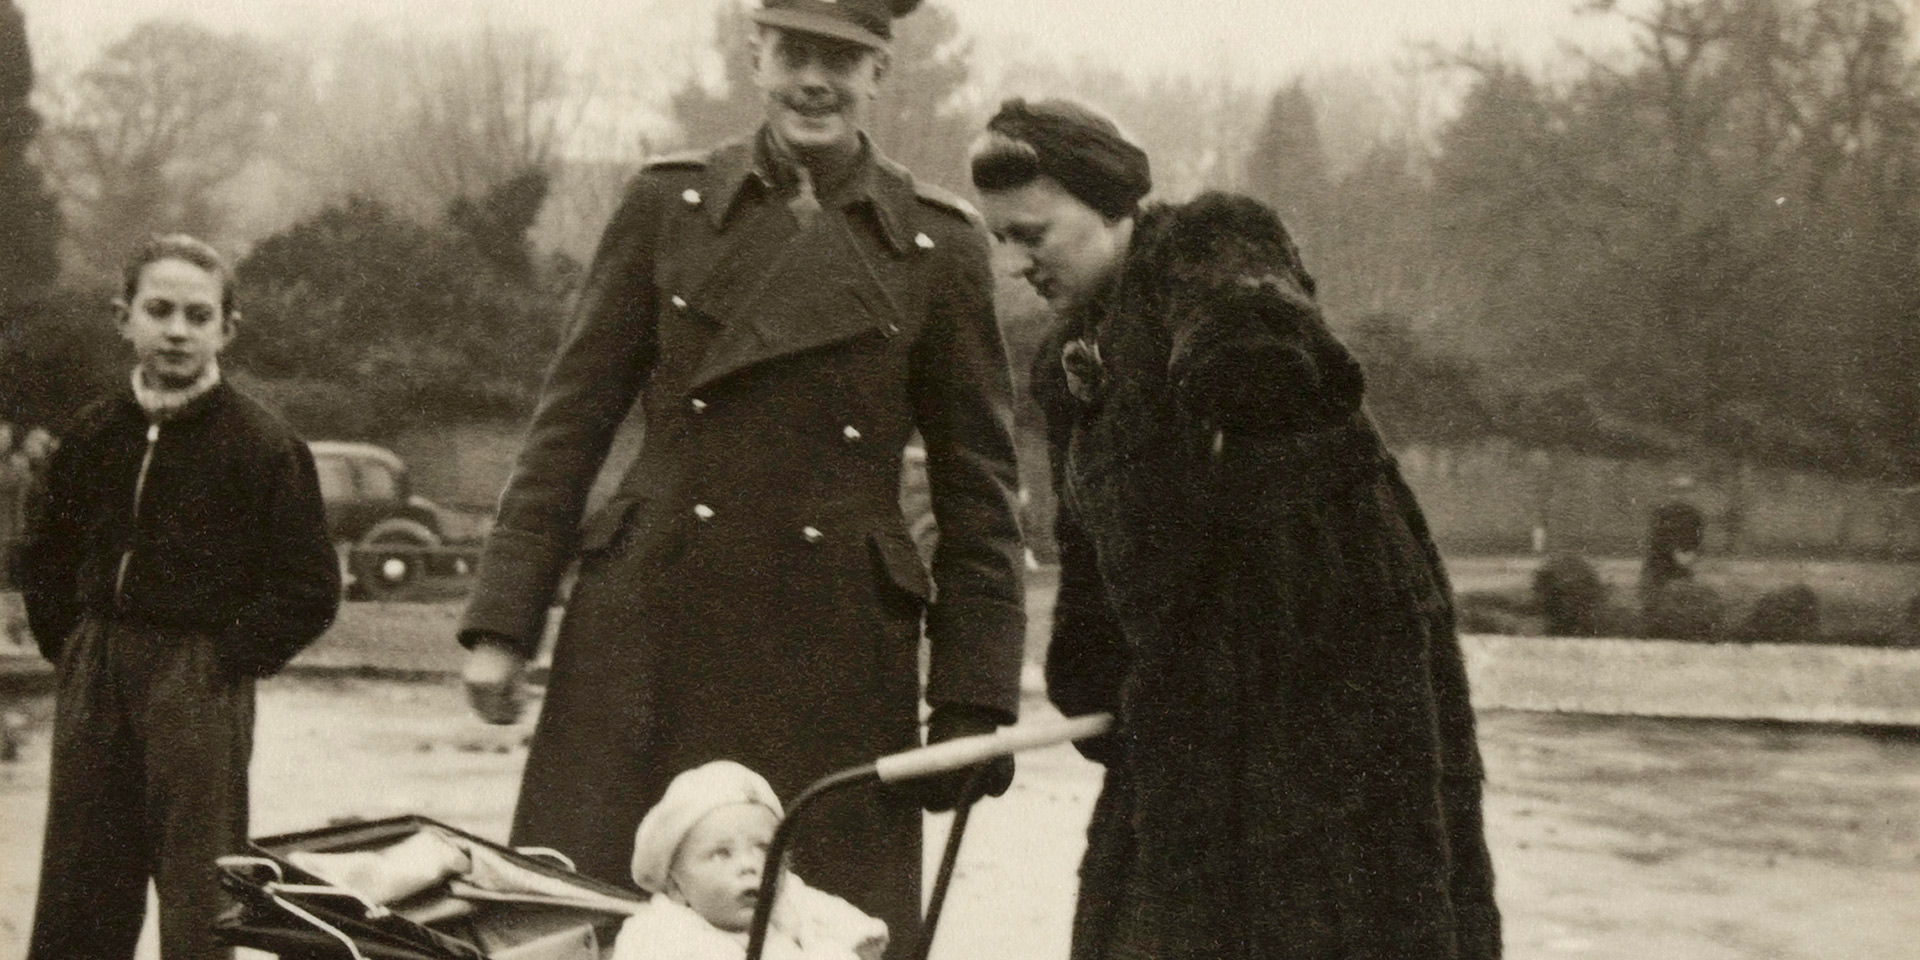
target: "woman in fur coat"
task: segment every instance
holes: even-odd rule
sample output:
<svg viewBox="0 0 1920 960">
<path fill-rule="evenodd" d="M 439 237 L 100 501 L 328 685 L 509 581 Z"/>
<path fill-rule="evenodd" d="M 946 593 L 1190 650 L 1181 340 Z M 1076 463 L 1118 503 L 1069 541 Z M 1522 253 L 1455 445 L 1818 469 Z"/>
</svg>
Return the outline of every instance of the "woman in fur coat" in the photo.
<svg viewBox="0 0 1920 960">
<path fill-rule="evenodd" d="M 1047 416 L 1060 511 L 1061 586 L 1046 674 L 1052 698 L 1067 714 L 1114 711 L 1118 732 L 1085 748 L 1109 770 L 1090 828 L 1072 945 L 1075 960 L 1202 957 L 1491 959 L 1500 956 L 1500 932 L 1481 817 L 1482 771 L 1446 578 L 1417 504 L 1362 408 L 1362 370 L 1324 324 L 1294 245 L 1272 211 L 1245 197 L 1208 193 L 1185 205 L 1138 206 L 1151 184 L 1146 156 L 1109 121 L 1076 103 L 1007 101 L 971 157 L 989 225 L 1060 319 L 1035 363 L 1034 390 Z"/>
</svg>

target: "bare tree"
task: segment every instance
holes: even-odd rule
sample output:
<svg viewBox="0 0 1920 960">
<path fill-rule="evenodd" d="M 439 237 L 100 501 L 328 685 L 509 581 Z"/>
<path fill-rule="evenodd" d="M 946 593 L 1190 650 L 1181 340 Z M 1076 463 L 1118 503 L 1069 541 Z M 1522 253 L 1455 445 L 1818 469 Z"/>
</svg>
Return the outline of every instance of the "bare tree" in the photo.
<svg viewBox="0 0 1920 960">
<path fill-rule="evenodd" d="M 186 22 L 151 20 L 104 50 L 96 61 L 74 79 L 51 90 L 47 144 L 51 174 L 71 210 L 81 257 L 94 269 L 112 269 L 128 246 L 159 230 L 180 230 L 217 235 L 223 218 L 216 190 L 242 170 L 258 153 L 264 137 L 276 120 L 284 74 L 274 53 L 254 39 L 219 34 Z"/>
<path fill-rule="evenodd" d="M 452 38 L 394 37 L 358 27 L 343 34 L 333 48 L 318 55 L 306 81 L 310 104 L 284 142 L 283 154 L 329 198 L 357 194 L 375 196 L 421 219 L 436 217 L 458 200 L 476 198 L 530 170 L 552 176 L 560 164 L 563 148 L 580 123 L 593 95 L 577 82 L 547 34 L 533 30 L 506 30 L 489 26 Z"/>
<path fill-rule="evenodd" d="M 410 115 L 410 167 L 419 185 L 431 196 L 449 200 L 478 195 L 526 171 L 551 172 L 565 134 L 578 124 L 581 101 L 572 98 L 563 62 L 547 35 L 531 31 L 503 31 L 487 26 L 472 35 L 422 50 L 423 55 L 409 60 L 414 98 Z"/>
</svg>

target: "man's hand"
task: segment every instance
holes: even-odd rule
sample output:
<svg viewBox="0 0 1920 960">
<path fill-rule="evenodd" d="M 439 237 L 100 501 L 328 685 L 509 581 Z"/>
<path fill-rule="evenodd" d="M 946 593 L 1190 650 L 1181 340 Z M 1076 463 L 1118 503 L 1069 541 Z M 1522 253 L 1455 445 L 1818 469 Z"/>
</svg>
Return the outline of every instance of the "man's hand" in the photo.
<svg viewBox="0 0 1920 960">
<path fill-rule="evenodd" d="M 484 722 L 494 724 L 512 724 L 519 720 L 524 702 L 524 678 L 526 659 L 503 638 L 482 637 L 475 642 L 467 658 L 462 674 L 470 705 Z"/>
<path fill-rule="evenodd" d="M 1013 780 L 1015 769 L 1014 757 L 1007 756 L 976 766 L 900 784 L 900 793 L 918 803 L 928 812 L 944 812 L 986 796 L 998 797 L 1004 794 Z M 944 704 L 935 707 L 928 723 L 927 741 L 929 745 L 959 738 L 993 733 L 1001 723 L 997 710 L 958 704 Z M 982 776 L 973 795 L 968 795 L 967 789 L 977 772 Z"/>
</svg>

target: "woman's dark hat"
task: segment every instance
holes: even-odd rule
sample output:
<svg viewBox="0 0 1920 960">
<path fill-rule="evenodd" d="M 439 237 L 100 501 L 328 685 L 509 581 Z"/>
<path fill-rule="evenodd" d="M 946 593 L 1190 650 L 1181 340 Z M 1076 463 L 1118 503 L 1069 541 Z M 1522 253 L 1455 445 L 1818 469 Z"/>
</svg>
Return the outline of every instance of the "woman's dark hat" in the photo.
<svg viewBox="0 0 1920 960">
<path fill-rule="evenodd" d="M 762 25 L 823 36 L 878 49 L 885 49 L 892 37 L 892 19 L 911 12 L 920 5 L 921 0 L 763 0 L 762 8 L 752 14 L 752 20 Z"/>
<path fill-rule="evenodd" d="M 984 190 L 1015 188 L 1040 175 L 1049 176 L 1080 201 L 1109 217 L 1131 216 L 1152 187 L 1151 167 L 1146 153 L 1126 136 L 1113 121 L 1088 106 L 1064 99 L 1027 100 L 1016 98 L 1006 100 L 987 124 L 987 130 L 1013 142 L 1017 149 L 988 149 L 974 156 L 971 165 L 975 186 Z"/>
</svg>

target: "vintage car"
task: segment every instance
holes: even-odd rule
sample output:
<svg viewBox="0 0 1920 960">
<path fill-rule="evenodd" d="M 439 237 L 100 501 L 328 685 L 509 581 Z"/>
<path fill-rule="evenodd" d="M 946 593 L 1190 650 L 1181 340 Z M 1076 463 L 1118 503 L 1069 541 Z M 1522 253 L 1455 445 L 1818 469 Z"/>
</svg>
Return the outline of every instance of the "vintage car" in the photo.
<svg viewBox="0 0 1920 960">
<path fill-rule="evenodd" d="M 375 444 L 335 441 L 309 442 L 317 470 L 329 529 L 341 556 L 350 599 L 389 599 L 402 595 L 427 574 L 446 564 L 459 565 L 459 558 L 443 558 L 436 552 L 447 540 L 442 508 L 410 491 L 406 465 L 394 452 Z"/>
</svg>

